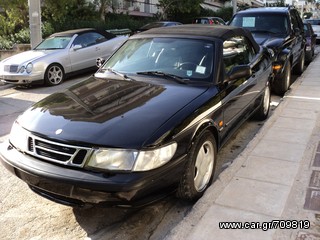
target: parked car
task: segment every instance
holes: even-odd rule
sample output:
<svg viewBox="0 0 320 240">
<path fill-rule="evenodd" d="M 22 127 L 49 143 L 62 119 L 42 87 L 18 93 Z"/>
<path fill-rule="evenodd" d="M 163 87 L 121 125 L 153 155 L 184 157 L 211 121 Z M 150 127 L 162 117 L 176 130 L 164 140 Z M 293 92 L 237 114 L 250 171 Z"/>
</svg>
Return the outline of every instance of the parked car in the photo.
<svg viewBox="0 0 320 240">
<path fill-rule="evenodd" d="M 306 41 L 306 47 L 305 51 L 306 57 L 306 62 L 309 63 L 312 61 L 315 51 L 317 34 L 314 33 L 312 26 L 310 23 L 306 23 L 305 21 L 304 25 L 304 29 Z"/>
<path fill-rule="evenodd" d="M 194 19 L 192 23 L 195 24 L 211 24 L 222 25 L 226 25 L 225 21 L 222 19 L 218 17 L 198 17 Z"/>
<path fill-rule="evenodd" d="M 313 30 L 316 35 L 317 33 L 316 42 L 319 43 L 320 39 L 320 19 L 305 19 L 304 22 L 309 23 L 312 25 Z"/>
<path fill-rule="evenodd" d="M 53 34 L 47 38 L 32 50 L 20 53 L 5 59 L 0 62 L 0 79 L 2 82 L 20 85 L 30 85 L 36 83 L 44 83 L 48 85 L 59 85 L 65 78 L 69 74 L 96 68 L 96 59 L 100 57 L 106 59 L 129 37 L 121 36 L 118 37 L 105 31 L 100 31 L 93 29 L 77 29 Z"/>
<path fill-rule="evenodd" d="M 42 196 L 63 204 L 74 205 L 95 204 L 125 206 L 139 206 L 164 196 L 173 191 L 182 199 L 194 201 L 201 197 L 212 181 L 217 160 L 217 152 L 247 118 L 252 116 L 260 120 L 267 118 L 270 100 L 270 89 L 269 82 L 272 75 L 272 64 L 271 57 L 267 49 L 257 44 L 249 32 L 241 28 L 225 26 L 195 25 L 191 24 L 177 27 L 151 29 L 145 32 L 131 36 L 129 40 L 116 51 L 92 77 L 65 90 L 52 94 L 29 108 L 14 122 L 8 141 L 0 145 L 0 155 L 1 161 L 8 170 L 27 183 L 31 189 Z"/>
<path fill-rule="evenodd" d="M 295 73 L 299 75 L 304 71 L 305 55 L 305 44 L 306 42 L 304 34 L 303 23 L 296 9 L 288 7 L 268 7 L 266 8 L 257 8 L 241 11 L 235 14 L 229 24 L 233 26 L 243 27 L 251 31 L 255 40 L 260 44 L 273 50 L 275 57 L 273 66 L 275 77 L 271 87 L 275 93 L 282 96 L 289 88 L 292 82 L 291 73 L 291 69 Z"/>
<path fill-rule="evenodd" d="M 180 25 L 181 25 L 183 24 L 179 22 L 169 21 L 155 21 L 157 22 L 152 22 L 145 25 L 140 28 L 135 32 L 137 33 L 142 32 L 153 28 L 166 27 Z"/>
</svg>

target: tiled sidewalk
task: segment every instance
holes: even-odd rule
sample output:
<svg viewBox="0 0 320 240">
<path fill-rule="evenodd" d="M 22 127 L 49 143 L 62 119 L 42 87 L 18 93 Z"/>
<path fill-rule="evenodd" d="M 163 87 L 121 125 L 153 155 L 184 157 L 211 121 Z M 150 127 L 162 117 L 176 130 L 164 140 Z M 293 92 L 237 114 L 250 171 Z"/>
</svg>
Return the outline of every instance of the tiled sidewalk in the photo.
<svg viewBox="0 0 320 240">
<path fill-rule="evenodd" d="M 168 235 L 167 239 L 208 240 L 213 239 L 232 240 L 236 239 L 253 240 L 290 239 L 294 240 L 311 239 L 320 239 L 320 80 L 319 76 L 320 56 L 318 56 L 292 86 L 277 109 L 265 123 L 261 130 L 229 168 L 225 170 L 197 203 L 189 215 Z M 279 227 L 264 231 L 260 229 L 219 229 L 219 222 L 257 222 L 261 223 L 274 221 L 272 220 L 283 220 L 290 224 L 292 219 L 302 223 L 296 227 L 292 225 L 291 229 L 286 230 Z"/>
</svg>

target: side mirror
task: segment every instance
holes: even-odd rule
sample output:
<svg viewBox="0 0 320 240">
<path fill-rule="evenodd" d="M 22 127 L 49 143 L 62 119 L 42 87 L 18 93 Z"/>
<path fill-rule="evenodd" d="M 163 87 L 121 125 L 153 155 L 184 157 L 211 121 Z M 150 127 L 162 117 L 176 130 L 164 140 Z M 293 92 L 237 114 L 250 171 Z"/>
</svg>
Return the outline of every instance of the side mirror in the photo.
<svg viewBox="0 0 320 240">
<path fill-rule="evenodd" d="M 301 30 L 300 28 L 294 28 L 294 34 L 297 36 L 300 34 Z"/>
<path fill-rule="evenodd" d="M 312 37 L 317 37 L 318 35 L 317 34 L 313 34 Z"/>
<path fill-rule="evenodd" d="M 228 76 L 228 81 L 231 81 L 237 79 L 250 77 L 252 75 L 252 71 L 250 66 L 246 65 L 237 65 L 239 66 L 235 66 L 229 71 Z"/>
<path fill-rule="evenodd" d="M 75 51 L 81 49 L 82 47 L 80 44 L 78 45 L 74 45 L 72 49 Z"/>
</svg>

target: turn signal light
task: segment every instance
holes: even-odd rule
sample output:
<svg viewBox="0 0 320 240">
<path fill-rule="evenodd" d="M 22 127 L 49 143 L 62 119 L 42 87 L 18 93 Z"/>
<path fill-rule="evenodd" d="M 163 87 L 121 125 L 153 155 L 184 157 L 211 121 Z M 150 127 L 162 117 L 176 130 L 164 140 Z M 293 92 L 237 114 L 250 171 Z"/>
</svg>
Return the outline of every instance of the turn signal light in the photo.
<svg viewBox="0 0 320 240">
<path fill-rule="evenodd" d="M 281 69 L 282 65 L 278 64 L 277 65 L 273 65 L 273 70 L 278 71 Z"/>
</svg>

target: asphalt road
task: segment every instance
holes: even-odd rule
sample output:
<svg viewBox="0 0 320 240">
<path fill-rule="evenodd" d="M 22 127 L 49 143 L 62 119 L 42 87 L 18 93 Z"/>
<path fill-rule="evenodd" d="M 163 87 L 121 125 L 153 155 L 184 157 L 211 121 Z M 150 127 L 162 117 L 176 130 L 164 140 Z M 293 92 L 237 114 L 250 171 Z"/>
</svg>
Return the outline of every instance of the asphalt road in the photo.
<svg viewBox="0 0 320 240">
<path fill-rule="evenodd" d="M 172 196 L 140 209 L 106 208 L 97 208 L 81 209 L 73 208 L 54 203 L 33 193 L 26 184 L 8 172 L 1 164 L 0 166 L 0 239 L 30 239 L 34 240 L 51 239 L 67 240 L 74 239 L 119 239 L 123 240 L 132 239 L 136 240 L 153 239 L 163 239 L 184 217 L 192 208 L 193 204 L 181 201 Z M 0 142 L 6 139 L 15 118 L 28 107 L 37 101 L 56 91 L 67 87 L 88 77 L 89 75 L 71 79 L 58 86 L 52 87 L 16 88 L 10 85 L 0 85 Z M 223 147 L 218 156 L 219 160 L 217 165 L 216 176 L 231 164 L 233 160 L 246 146 L 264 123 L 250 120 L 246 122 L 228 143 Z M 276 107 L 281 101 L 280 97 L 272 96 L 271 114 Z"/>
</svg>

